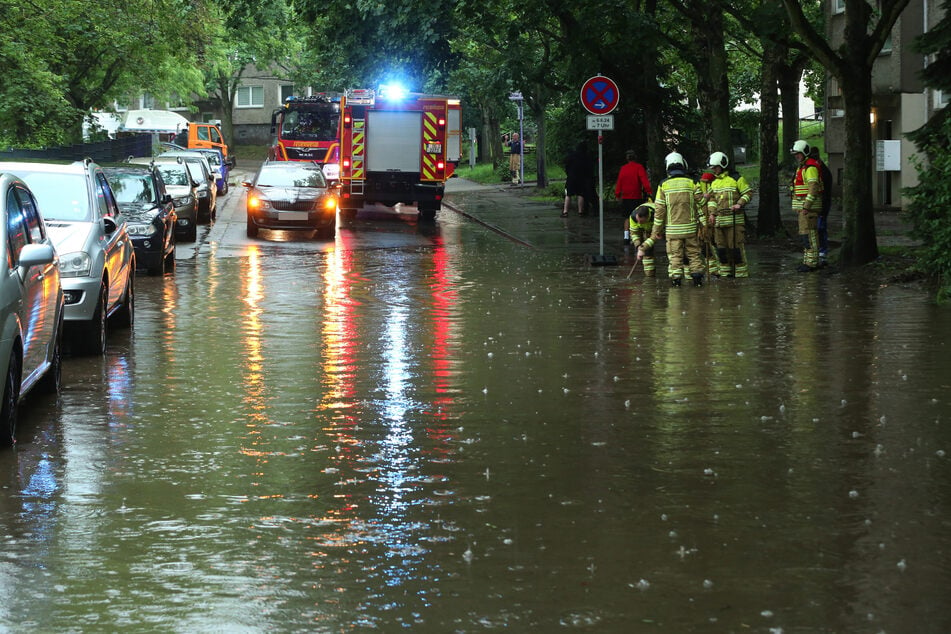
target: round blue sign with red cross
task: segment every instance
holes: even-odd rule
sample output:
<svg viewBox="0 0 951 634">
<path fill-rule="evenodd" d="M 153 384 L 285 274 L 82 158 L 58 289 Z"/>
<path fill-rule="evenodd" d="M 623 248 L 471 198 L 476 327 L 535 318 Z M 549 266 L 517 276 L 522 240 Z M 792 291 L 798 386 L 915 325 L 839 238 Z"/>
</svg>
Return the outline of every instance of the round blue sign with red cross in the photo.
<svg viewBox="0 0 951 634">
<path fill-rule="evenodd" d="M 581 102 L 589 113 L 596 115 L 605 115 L 614 110 L 618 104 L 619 94 L 617 86 L 613 80 L 603 76 L 596 76 L 587 80 L 583 85 L 581 91 Z"/>
</svg>

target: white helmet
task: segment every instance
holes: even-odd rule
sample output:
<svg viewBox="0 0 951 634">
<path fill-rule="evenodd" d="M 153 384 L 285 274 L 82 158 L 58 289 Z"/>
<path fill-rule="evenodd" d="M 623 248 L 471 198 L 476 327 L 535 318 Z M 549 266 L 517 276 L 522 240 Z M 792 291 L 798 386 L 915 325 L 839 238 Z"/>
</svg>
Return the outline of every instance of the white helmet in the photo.
<svg viewBox="0 0 951 634">
<path fill-rule="evenodd" d="M 665 166 L 668 171 L 673 167 L 678 166 L 685 170 L 687 169 L 687 162 L 680 153 L 673 152 L 668 154 L 665 158 Z"/>
<path fill-rule="evenodd" d="M 795 141 L 790 152 L 792 154 L 801 153 L 805 155 L 809 155 L 811 149 L 809 144 L 804 140 L 799 140 Z"/>
<path fill-rule="evenodd" d="M 729 160 L 726 154 L 722 152 L 715 152 L 710 155 L 708 162 L 708 166 L 711 167 L 718 166 L 725 170 L 729 164 Z"/>
</svg>

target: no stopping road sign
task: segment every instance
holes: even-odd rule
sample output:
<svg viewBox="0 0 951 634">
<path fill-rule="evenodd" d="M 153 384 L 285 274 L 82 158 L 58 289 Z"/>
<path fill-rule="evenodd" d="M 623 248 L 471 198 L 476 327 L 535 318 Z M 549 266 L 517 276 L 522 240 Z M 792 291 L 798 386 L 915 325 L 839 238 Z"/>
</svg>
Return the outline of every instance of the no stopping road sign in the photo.
<svg viewBox="0 0 951 634">
<path fill-rule="evenodd" d="M 600 75 L 588 79 L 583 85 L 581 91 L 581 102 L 589 113 L 596 115 L 605 115 L 614 110 L 618 104 L 619 94 L 617 86 L 613 80 Z"/>
</svg>

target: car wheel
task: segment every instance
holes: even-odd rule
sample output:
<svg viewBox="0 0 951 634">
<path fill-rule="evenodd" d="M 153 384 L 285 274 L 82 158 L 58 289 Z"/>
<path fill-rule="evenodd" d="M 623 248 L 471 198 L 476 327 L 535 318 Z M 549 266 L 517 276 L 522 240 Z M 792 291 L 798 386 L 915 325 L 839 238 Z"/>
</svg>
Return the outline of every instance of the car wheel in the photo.
<svg viewBox="0 0 951 634">
<path fill-rule="evenodd" d="M 419 208 L 419 214 L 420 220 L 427 222 L 431 222 L 435 220 L 436 214 L 436 209 L 428 208 Z"/>
<path fill-rule="evenodd" d="M 247 226 L 246 231 L 247 237 L 252 238 L 256 238 L 259 232 L 259 228 L 254 223 L 252 219 L 249 216 L 247 219 Z"/>
<path fill-rule="evenodd" d="M 216 220 L 217 216 L 217 202 L 214 207 L 210 212 L 209 217 L 212 222 Z"/>
<path fill-rule="evenodd" d="M 134 323 L 135 311 L 135 299 L 134 274 L 129 274 L 125 291 L 119 308 L 114 314 L 114 319 L 116 324 L 121 327 L 132 327 Z"/>
<path fill-rule="evenodd" d="M 230 189 L 230 185 L 227 180 L 225 180 L 222 192 L 222 195 L 225 195 L 229 193 Z"/>
<path fill-rule="evenodd" d="M 20 361 L 18 351 L 14 349 L 9 360 L 8 369 L 4 382 L 2 404 L 0 408 L 0 424 L 3 428 L 0 432 L 0 443 L 6 446 L 14 444 L 18 409 L 20 382 Z"/>
<path fill-rule="evenodd" d="M 336 225 L 331 225 L 331 226 L 323 228 L 317 230 L 317 235 L 318 239 L 334 240 L 336 233 Z"/>
<path fill-rule="evenodd" d="M 187 229 L 185 235 L 185 241 L 190 242 L 195 242 L 197 239 L 197 224 L 193 223 Z"/>
<path fill-rule="evenodd" d="M 171 251 L 165 258 L 164 271 L 167 273 L 174 274 L 176 267 L 176 250 L 174 246 Z"/>
<path fill-rule="evenodd" d="M 106 341 L 106 332 L 107 328 L 106 321 L 107 288 L 103 283 L 100 288 L 99 298 L 92 318 L 81 326 L 77 339 L 80 352 L 87 355 L 105 355 Z"/>
<path fill-rule="evenodd" d="M 49 394 L 55 394 L 59 393 L 61 386 L 63 346 L 63 334 L 64 324 L 62 316 L 53 343 L 53 349 L 50 361 L 50 365 L 42 379 L 37 383 L 37 388 L 40 393 Z"/>
<path fill-rule="evenodd" d="M 340 213 L 341 218 L 345 221 L 353 221 L 356 217 L 357 213 L 357 209 L 341 208 Z"/>
</svg>

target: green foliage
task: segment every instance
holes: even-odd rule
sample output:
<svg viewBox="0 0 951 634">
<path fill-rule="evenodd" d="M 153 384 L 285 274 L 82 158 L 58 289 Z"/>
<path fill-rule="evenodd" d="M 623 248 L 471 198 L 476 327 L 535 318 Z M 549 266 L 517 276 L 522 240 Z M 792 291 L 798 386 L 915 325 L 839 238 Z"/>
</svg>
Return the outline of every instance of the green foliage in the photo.
<svg viewBox="0 0 951 634">
<path fill-rule="evenodd" d="M 951 119 L 945 118 L 941 126 L 927 141 L 922 149 L 931 157 L 930 163 L 917 165 L 920 184 L 905 191 L 912 201 L 907 209 L 913 228 L 911 234 L 925 243 L 920 265 L 925 272 L 938 278 L 940 282 L 939 298 L 951 296 L 951 154 L 945 150 L 951 143 Z"/>
</svg>

